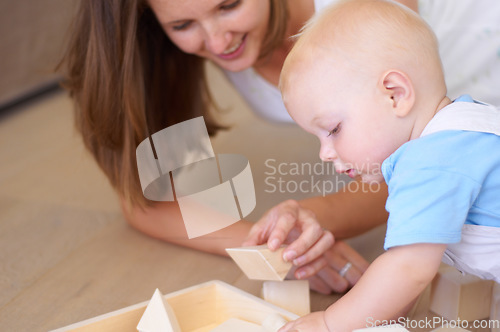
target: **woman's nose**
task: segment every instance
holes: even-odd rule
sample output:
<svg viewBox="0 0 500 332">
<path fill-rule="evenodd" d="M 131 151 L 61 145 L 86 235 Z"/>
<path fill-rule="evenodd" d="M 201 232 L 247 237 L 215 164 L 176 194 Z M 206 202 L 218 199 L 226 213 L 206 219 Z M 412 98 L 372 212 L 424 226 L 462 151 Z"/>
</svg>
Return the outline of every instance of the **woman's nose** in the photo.
<svg viewBox="0 0 500 332">
<path fill-rule="evenodd" d="M 205 47 L 211 52 L 215 54 L 221 54 L 230 46 L 231 40 L 231 33 L 227 31 L 220 26 L 215 24 L 209 24 L 205 29 Z"/>
</svg>

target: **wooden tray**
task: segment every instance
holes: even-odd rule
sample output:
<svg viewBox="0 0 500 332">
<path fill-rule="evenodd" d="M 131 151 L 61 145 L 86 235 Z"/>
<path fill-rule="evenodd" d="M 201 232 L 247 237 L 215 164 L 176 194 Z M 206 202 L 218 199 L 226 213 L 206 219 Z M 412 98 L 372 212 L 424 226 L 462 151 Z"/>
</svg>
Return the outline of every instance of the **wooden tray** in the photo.
<svg viewBox="0 0 500 332">
<path fill-rule="evenodd" d="M 215 280 L 163 295 L 172 308 L 183 332 L 202 332 L 209 331 L 230 318 L 237 318 L 261 325 L 264 320 L 271 314 L 279 314 L 288 321 L 298 319 L 297 315 L 223 282 Z M 52 331 L 57 332 L 66 331 L 89 332 L 97 331 L 101 332 L 110 331 L 124 332 L 128 331 L 137 332 L 136 327 L 144 312 L 149 301 L 141 303 Z"/>
</svg>

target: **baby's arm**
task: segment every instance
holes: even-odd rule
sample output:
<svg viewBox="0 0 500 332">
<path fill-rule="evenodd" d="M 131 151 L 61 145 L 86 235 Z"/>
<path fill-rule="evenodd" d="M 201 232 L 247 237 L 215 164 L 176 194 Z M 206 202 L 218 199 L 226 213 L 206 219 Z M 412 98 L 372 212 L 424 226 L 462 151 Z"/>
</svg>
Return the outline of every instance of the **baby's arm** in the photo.
<svg viewBox="0 0 500 332">
<path fill-rule="evenodd" d="M 404 314 L 404 310 L 420 293 L 432 279 L 436 273 L 446 246 L 445 244 L 413 244 L 392 248 L 377 258 L 370 266 L 358 282 L 349 292 L 323 312 L 319 312 L 308 315 L 286 325 L 280 332 L 297 330 L 302 331 L 352 331 L 353 329 L 371 326 L 377 321 L 386 321 L 397 318 Z"/>
<path fill-rule="evenodd" d="M 431 244 L 425 243 L 394 247 L 390 249 L 375 260 L 352 290 L 338 301 L 328 308 L 325 314 L 325 320 L 330 331 L 345 331 L 367 326 L 367 323 L 393 319 L 397 319 L 399 315 L 403 314 L 402 310 L 415 299 L 428 284 L 436 274 L 443 254 L 446 248 L 446 244 Z"/>
</svg>

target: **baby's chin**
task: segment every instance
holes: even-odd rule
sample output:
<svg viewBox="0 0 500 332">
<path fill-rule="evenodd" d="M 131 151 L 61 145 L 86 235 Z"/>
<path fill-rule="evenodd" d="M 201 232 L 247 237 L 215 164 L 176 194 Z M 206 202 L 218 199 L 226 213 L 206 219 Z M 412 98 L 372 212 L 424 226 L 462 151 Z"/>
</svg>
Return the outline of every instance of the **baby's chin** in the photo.
<svg viewBox="0 0 500 332">
<path fill-rule="evenodd" d="M 361 177 L 361 182 L 371 185 L 374 185 L 379 184 L 385 182 L 385 180 L 382 174 L 381 173 L 379 174 L 362 174 Z"/>
</svg>

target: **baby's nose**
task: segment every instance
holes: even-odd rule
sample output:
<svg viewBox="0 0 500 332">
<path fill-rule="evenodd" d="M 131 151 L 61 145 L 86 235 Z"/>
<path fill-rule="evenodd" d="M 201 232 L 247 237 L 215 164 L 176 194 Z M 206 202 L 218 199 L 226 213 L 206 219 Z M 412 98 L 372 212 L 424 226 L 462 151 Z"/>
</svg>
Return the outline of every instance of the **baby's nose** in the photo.
<svg viewBox="0 0 500 332">
<path fill-rule="evenodd" d="M 319 156 L 322 161 L 327 162 L 334 162 L 337 157 L 337 155 L 333 147 L 322 145 L 321 147 Z"/>
</svg>

